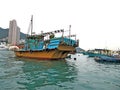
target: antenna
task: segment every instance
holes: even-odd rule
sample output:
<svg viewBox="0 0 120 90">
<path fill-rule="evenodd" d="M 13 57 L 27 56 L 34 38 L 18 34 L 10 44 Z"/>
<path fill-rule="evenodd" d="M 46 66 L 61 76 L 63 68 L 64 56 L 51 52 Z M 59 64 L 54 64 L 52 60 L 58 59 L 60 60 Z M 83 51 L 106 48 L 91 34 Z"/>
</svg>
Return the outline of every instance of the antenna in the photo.
<svg viewBox="0 0 120 90">
<path fill-rule="evenodd" d="M 71 32 L 71 25 L 69 25 L 69 38 L 70 40 Z"/>
<path fill-rule="evenodd" d="M 71 25 L 69 25 L 69 44 L 71 44 L 71 39 L 70 41 L 71 33 Z"/>
</svg>

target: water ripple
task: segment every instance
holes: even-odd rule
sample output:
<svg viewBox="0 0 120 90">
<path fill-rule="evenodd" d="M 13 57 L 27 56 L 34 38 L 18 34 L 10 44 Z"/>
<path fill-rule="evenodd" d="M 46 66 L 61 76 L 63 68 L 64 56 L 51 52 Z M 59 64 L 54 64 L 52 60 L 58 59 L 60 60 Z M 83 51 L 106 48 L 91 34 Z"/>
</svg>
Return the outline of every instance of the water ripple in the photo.
<svg viewBox="0 0 120 90">
<path fill-rule="evenodd" d="M 0 53 L 0 90 L 120 90 L 120 83 L 119 85 L 120 79 L 120 64 L 110 63 L 99 63 L 95 62 L 93 58 L 84 58 L 84 59 L 79 57 L 75 60 L 70 60 L 50 61 L 42 61 L 31 59 L 33 60 L 29 59 L 20 58 L 10 57 L 13 53 L 11 55 L 10 52 L 2 53 Z"/>
</svg>

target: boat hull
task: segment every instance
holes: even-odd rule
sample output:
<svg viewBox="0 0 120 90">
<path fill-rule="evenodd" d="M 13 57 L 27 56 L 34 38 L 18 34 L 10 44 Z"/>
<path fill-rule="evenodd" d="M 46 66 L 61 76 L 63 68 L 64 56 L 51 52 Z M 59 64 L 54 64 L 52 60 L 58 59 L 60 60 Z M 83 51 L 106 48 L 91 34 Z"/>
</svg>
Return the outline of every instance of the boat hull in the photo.
<svg viewBox="0 0 120 90">
<path fill-rule="evenodd" d="M 16 56 L 19 57 L 30 58 L 44 60 L 55 60 L 67 58 L 65 57 L 68 55 L 69 51 L 62 51 L 55 49 L 51 50 L 47 50 L 39 51 L 15 51 Z"/>
<path fill-rule="evenodd" d="M 120 62 L 120 58 L 118 58 L 107 56 L 99 56 L 101 57 L 97 57 L 93 58 L 96 60 L 94 61 L 103 62 Z"/>
</svg>

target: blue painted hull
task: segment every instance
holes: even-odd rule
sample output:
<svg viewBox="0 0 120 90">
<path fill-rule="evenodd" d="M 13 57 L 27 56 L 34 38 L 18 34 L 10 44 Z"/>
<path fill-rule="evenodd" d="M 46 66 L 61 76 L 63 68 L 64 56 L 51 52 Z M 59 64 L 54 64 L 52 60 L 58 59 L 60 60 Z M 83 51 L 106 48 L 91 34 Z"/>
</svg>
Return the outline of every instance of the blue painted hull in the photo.
<svg viewBox="0 0 120 90">
<path fill-rule="evenodd" d="M 111 62 L 120 62 L 120 58 L 113 57 L 107 56 L 102 56 L 98 57 L 95 57 L 95 60 L 97 61 L 101 61 L 104 62 L 102 61 Z"/>
</svg>

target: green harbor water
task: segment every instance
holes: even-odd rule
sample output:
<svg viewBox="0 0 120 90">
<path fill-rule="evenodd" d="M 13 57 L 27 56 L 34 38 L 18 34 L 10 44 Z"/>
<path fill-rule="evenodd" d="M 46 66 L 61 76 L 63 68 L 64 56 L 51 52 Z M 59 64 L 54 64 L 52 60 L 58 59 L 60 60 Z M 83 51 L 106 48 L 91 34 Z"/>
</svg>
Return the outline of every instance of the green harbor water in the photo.
<svg viewBox="0 0 120 90">
<path fill-rule="evenodd" d="M 51 61 L 43 60 L 39 61 L 39 60 L 30 59 L 18 58 L 14 57 L 14 53 L 10 51 L 0 51 L 0 90 L 120 90 L 120 63 L 101 63 L 95 62 L 93 58 L 90 58 L 78 56 L 76 60 L 68 60 L 70 59 L 65 60 Z"/>
</svg>

